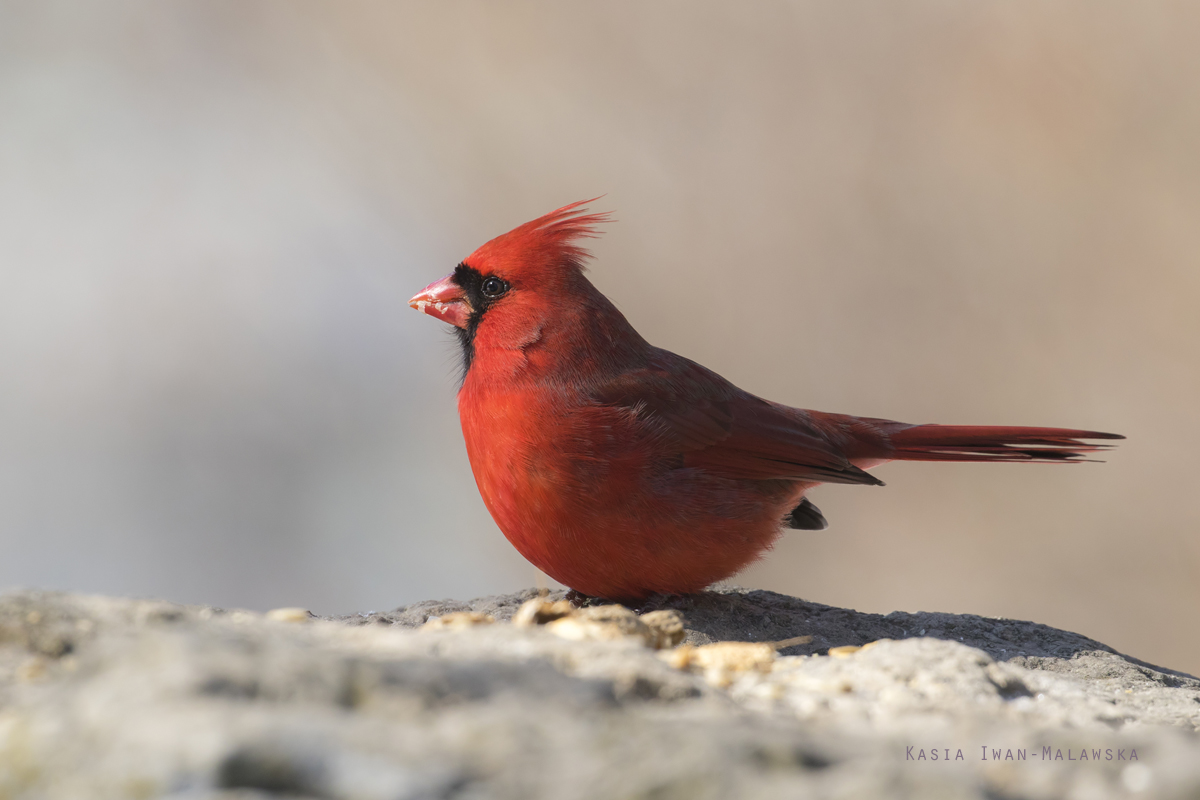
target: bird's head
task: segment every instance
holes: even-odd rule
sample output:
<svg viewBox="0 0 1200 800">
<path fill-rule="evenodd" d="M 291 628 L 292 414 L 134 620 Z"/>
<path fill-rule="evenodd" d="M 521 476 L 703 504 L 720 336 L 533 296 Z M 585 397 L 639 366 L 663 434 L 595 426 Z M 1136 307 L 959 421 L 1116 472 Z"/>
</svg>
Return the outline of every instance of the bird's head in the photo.
<svg viewBox="0 0 1200 800">
<path fill-rule="evenodd" d="M 456 326 L 463 347 L 466 366 L 470 366 L 478 336 L 483 335 L 495 342 L 515 348 L 527 343 L 543 329 L 555 303 L 570 295 L 576 287 L 591 286 L 582 278 L 583 262 L 590 256 L 577 240 L 598 236 L 594 226 L 610 219 L 606 213 L 588 214 L 584 206 L 592 200 L 573 203 L 522 225 L 485 243 L 460 263 L 451 274 L 429 285 L 409 301 L 409 306 Z"/>
</svg>

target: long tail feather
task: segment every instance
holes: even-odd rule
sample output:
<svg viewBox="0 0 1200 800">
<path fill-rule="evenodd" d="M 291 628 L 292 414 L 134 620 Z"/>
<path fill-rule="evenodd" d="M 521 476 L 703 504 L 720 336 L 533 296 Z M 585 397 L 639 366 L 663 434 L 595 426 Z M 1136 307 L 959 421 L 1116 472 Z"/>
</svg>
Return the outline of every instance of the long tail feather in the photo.
<svg viewBox="0 0 1200 800">
<path fill-rule="evenodd" d="M 1082 440 L 1123 440 L 1122 435 L 1093 431 L 1052 428 L 992 426 L 956 426 L 929 424 L 915 426 L 891 432 L 890 438 L 893 449 L 892 459 L 914 461 L 975 461 L 994 462 L 1009 461 L 1064 462 L 1087 460 L 1086 456 L 1109 449 L 1114 445 L 1089 443 Z"/>
</svg>

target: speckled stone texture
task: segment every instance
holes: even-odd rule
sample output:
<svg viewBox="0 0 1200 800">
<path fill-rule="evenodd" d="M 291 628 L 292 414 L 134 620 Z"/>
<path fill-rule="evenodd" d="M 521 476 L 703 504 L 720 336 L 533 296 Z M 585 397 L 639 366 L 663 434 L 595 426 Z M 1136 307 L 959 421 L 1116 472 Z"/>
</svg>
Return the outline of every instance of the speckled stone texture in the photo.
<svg viewBox="0 0 1200 800">
<path fill-rule="evenodd" d="M 1088 638 L 1033 623 L 948 614 L 861 614 L 770 593 L 730 590 L 656 600 L 638 611 L 676 609 L 686 618 L 686 646 L 723 641 L 773 642 L 810 634 L 812 642 L 787 648 L 766 667 L 721 672 L 677 668 L 683 661 L 631 639 L 569 642 L 543 627 L 519 627 L 505 622 L 533 592 L 462 602 L 424 602 L 387 612 L 307 621 L 301 613 L 265 615 L 165 603 L 35 592 L 15 592 L 0 598 L 0 798 L 555 798 L 779 798 L 802 797 L 1023 798 L 1200 797 L 1200 680 L 1132 659 Z M 467 610 L 499 619 L 496 624 L 417 629 L 430 619 Z"/>
</svg>

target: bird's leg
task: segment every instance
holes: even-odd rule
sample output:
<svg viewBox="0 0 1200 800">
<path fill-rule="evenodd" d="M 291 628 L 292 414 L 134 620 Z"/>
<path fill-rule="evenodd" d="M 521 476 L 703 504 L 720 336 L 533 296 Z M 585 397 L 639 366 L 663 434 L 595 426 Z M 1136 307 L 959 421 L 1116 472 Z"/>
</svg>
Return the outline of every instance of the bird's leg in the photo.
<svg viewBox="0 0 1200 800">
<path fill-rule="evenodd" d="M 564 598 L 567 601 L 575 608 L 581 608 L 606 602 L 599 598 L 593 597 L 582 593 L 572 589 L 568 591 Z"/>
<path fill-rule="evenodd" d="M 653 611 L 673 607 L 677 600 L 681 599 L 683 595 L 676 593 L 655 593 L 637 605 L 629 605 L 630 609 L 640 615 Z"/>
</svg>

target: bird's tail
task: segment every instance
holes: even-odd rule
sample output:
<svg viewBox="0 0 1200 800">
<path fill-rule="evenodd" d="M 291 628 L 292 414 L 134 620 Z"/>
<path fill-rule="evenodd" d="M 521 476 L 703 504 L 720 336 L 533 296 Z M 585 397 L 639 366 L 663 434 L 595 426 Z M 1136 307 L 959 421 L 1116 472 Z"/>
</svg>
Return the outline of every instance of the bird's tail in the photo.
<svg viewBox="0 0 1200 800">
<path fill-rule="evenodd" d="M 890 459 L 913 461 L 969 461 L 998 462 L 1007 461 L 1066 462 L 1089 460 L 1088 456 L 1107 450 L 1114 445 L 1089 443 L 1083 440 L 1117 440 L 1125 438 L 1117 434 L 1093 431 L 1054 428 L 993 426 L 965 426 L 926 424 L 890 431 L 888 437 L 893 450 Z"/>
</svg>

